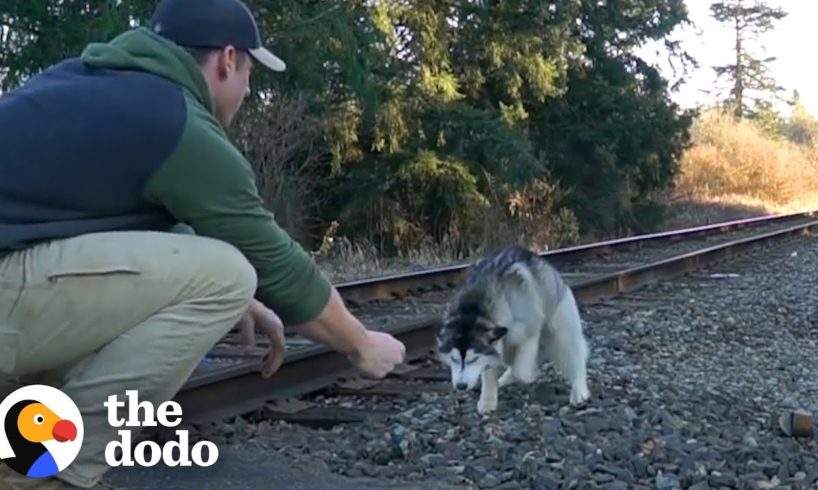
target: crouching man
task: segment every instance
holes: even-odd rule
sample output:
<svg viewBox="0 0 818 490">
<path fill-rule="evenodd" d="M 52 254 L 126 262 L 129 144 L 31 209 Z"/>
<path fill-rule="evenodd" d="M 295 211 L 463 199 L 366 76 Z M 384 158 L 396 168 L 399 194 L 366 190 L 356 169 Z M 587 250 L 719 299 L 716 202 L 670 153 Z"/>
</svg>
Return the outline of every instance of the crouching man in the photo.
<svg viewBox="0 0 818 490">
<path fill-rule="evenodd" d="M 365 375 L 381 378 L 405 359 L 405 346 L 389 335 L 369 330 L 346 309 L 338 294 L 303 249 L 286 234 L 262 206 L 250 165 L 224 133 L 248 92 L 250 72 L 258 65 L 277 71 L 285 70 L 285 63 L 262 46 L 254 17 L 239 0 L 162 0 L 149 25 L 126 32 L 107 43 L 92 43 L 77 57 L 55 64 L 0 99 L 0 376 L 17 379 L 49 372 L 60 373 L 57 386 L 73 399 L 82 413 L 86 433 L 80 454 L 72 464 L 54 478 L 32 480 L 0 466 L 0 487 L 53 489 L 93 488 L 108 469 L 104 459 L 105 443 L 116 438 L 103 405 L 108 396 L 134 390 L 155 406 L 175 396 L 204 355 L 243 319 L 262 328 L 274 342 L 262 371 L 271 376 L 281 364 L 280 330 L 275 313 L 306 336 L 346 354 Z M 192 227 L 194 235 L 168 232 L 179 222 Z"/>
</svg>

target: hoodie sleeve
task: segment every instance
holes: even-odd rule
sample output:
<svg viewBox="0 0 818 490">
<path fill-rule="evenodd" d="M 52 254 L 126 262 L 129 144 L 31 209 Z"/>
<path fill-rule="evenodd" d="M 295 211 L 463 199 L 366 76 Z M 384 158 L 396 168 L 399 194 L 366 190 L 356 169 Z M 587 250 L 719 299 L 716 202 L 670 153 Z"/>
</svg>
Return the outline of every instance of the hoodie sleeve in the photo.
<svg viewBox="0 0 818 490">
<path fill-rule="evenodd" d="M 196 234 L 222 240 L 236 246 L 255 268 L 258 276 L 257 299 L 272 309 L 288 324 L 298 324 L 315 319 L 327 303 L 332 286 L 308 254 L 276 222 L 272 213 L 266 210 L 256 188 L 253 170 L 245 158 L 230 142 L 215 122 L 206 115 L 196 115 L 194 107 L 177 149 L 148 182 L 145 191 L 146 200 L 165 208 L 174 218 L 191 226 Z"/>
</svg>

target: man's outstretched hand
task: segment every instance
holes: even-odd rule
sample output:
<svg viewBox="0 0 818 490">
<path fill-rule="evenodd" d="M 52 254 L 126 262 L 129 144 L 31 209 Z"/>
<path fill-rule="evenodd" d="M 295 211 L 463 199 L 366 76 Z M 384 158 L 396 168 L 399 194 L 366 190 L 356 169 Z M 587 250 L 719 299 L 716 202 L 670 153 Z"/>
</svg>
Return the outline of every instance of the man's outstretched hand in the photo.
<svg viewBox="0 0 818 490">
<path fill-rule="evenodd" d="M 405 361 L 406 351 L 404 344 L 389 334 L 382 332 L 367 330 L 363 341 L 356 350 L 355 354 L 349 356 L 354 365 L 366 376 L 379 379 L 383 378 L 397 366 Z"/>
</svg>

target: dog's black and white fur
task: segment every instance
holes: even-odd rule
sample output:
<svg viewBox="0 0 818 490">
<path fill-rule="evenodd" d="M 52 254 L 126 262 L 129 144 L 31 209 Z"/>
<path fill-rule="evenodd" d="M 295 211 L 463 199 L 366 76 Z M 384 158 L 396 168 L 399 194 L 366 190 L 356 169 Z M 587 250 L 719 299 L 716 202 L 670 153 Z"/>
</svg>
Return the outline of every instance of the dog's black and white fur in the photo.
<svg viewBox="0 0 818 490">
<path fill-rule="evenodd" d="M 437 356 L 450 367 L 452 383 L 457 389 L 474 389 L 479 377 L 482 382 L 477 409 L 482 414 L 497 409 L 499 388 L 515 381 L 534 383 L 543 360 L 552 361 L 571 386 L 570 403 L 575 406 L 584 404 L 590 397 L 587 381 L 586 368 L 589 351 L 575 299 L 569 286 L 565 283 L 556 269 L 531 251 L 515 246 L 486 257 L 474 264 L 464 284 L 450 304 L 437 336 Z M 498 381 L 497 369 L 503 366 L 507 368 Z"/>
</svg>

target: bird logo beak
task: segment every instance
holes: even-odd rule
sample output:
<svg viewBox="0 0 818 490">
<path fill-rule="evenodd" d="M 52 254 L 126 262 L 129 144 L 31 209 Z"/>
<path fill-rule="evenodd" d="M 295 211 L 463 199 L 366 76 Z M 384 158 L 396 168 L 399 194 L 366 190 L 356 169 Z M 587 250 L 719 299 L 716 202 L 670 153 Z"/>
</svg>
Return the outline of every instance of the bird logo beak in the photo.
<svg viewBox="0 0 818 490">
<path fill-rule="evenodd" d="M 59 442 L 73 441 L 77 435 L 77 429 L 74 423 L 68 420 L 59 420 L 54 426 L 52 430 L 52 434 L 55 440 Z"/>
</svg>

